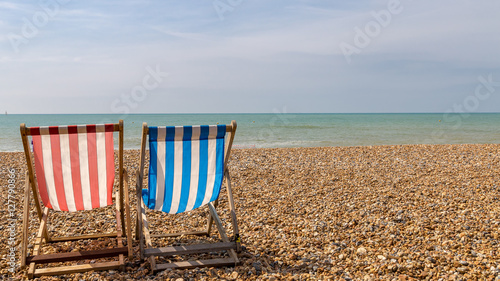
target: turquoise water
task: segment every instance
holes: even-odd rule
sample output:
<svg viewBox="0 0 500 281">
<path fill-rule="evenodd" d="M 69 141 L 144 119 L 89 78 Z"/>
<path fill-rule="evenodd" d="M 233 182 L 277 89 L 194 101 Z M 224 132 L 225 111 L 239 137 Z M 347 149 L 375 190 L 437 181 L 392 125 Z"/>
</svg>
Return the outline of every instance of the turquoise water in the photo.
<svg viewBox="0 0 500 281">
<path fill-rule="evenodd" d="M 500 113 L 450 114 L 306 114 L 289 114 L 278 113 L 274 114 L 152 114 L 104 115 L 95 114 L 83 115 L 0 115 L 0 151 L 22 151 L 22 145 L 18 126 L 23 123 L 29 126 L 110 123 L 123 119 L 125 126 L 125 149 L 138 149 L 140 145 L 141 127 L 143 122 L 153 125 L 183 125 L 229 123 L 234 119 L 238 124 L 235 142 L 235 147 L 246 148 L 294 147 L 341 146 L 355 146 L 409 144 L 452 144 L 475 143 L 500 143 Z"/>
</svg>

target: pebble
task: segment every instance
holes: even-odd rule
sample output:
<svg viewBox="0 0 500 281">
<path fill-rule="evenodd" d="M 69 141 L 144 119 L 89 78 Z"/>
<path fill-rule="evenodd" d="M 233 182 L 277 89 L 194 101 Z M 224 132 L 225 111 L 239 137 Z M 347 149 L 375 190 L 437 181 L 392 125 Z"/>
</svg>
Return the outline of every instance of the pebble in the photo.
<svg viewBox="0 0 500 281">
<path fill-rule="evenodd" d="M 234 267 L 166 271 L 151 275 L 148 262 L 126 259 L 127 270 L 91 272 L 61 276 L 66 279 L 99 280 L 275 280 L 413 280 L 421 279 L 440 280 L 500 280 L 500 258 L 498 253 L 500 218 L 500 144 L 482 145 L 418 145 L 308 148 L 234 149 L 229 164 L 240 234 L 245 250 L 239 254 L 241 265 Z M 113 207 L 101 216 L 89 210 L 90 220 L 77 213 L 72 217 L 60 213 L 51 218 L 49 227 L 59 224 L 63 231 L 74 233 L 113 229 Z M 162 220 L 152 211 L 150 218 L 151 227 L 160 231 L 176 231 L 194 227 L 199 229 L 207 225 L 204 210 L 196 210 L 185 214 L 172 215 Z M 22 199 L 25 167 L 23 153 L 0 153 L 2 167 L 15 168 L 18 176 L 16 184 L 17 217 L 16 240 L 20 242 L 22 223 Z M 98 246 L 113 244 L 105 240 L 66 245 L 59 242 L 42 248 L 46 254 L 57 250 L 94 249 Z M 207 240 L 211 242 L 220 241 L 214 230 L 210 237 L 194 237 L 170 238 L 160 241 L 166 245 L 182 245 Z M 26 279 L 26 269 L 20 270 L 12 275 L 6 262 L 3 258 L 0 262 L 0 279 Z M 138 165 L 138 150 L 125 151 L 125 165 L 129 175 L 133 175 Z M 230 226 L 231 216 L 227 210 L 225 187 L 222 191 L 218 209 L 224 226 Z M 135 227 L 135 177 L 130 176 L 129 187 L 133 227 Z M 7 194 L 1 191 L 0 220 L 7 221 Z M 8 175 L 0 173 L 0 187 L 8 186 Z M 2 237 L 8 237 L 8 227 L 0 229 Z M 0 256 L 5 257 L 8 253 L 4 246 Z M 59 277 L 44 277 L 43 280 L 55 280 Z M 136 257 L 138 245 L 134 242 Z M 31 219 L 36 220 L 33 209 Z M 35 242 L 30 235 L 30 245 Z"/>
<path fill-rule="evenodd" d="M 363 247 L 361 247 L 357 249 L 357 255 L 364 256 L 367 254 L 367 250 Z"/>
</svg>

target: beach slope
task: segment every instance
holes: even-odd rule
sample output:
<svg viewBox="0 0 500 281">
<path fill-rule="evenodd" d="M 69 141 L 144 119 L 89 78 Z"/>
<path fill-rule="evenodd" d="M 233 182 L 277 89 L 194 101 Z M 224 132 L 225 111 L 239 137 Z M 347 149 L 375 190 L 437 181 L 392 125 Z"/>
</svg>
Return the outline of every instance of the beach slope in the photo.
<svg viewBox="0 0 500 281">
<path fill-rule="evenodd" d="M 396 278 L 400 280 L 421 279 L 483 279 L 492 280 L 498 277 L 500 272 L 499 244 L 500 210 L 500 145 L 401 145 L 393 146 L 261 149 L 235 149 L 230 162 L 235 201 L 244 250 L 240 255 L 242 264 L 235 268 L 198 269 L 179 271 L 167 271 L 151 274 L 148 263 L 137 259 L 129 261 L 125 271 L 108 271 L 69 275 L 69 280 L 90 279 L 97 280 L 116 279 L 163 280 L 168 279 L 225 280 L 285 280 L 294 278 L 298 280 L 388 280 Z M 18 246 L 16 260 L 19 265 L 20 237 L 22 222 L 22 204 L 25 168 L 23 153 L 1 153 L 0 185 L 2 189 L 0 206 L 1 236 L 9 238 L 12 229 L 5 222 L 14 218 L 15 232 L 13 240 Z M 97 216 L 89 221 L 70 220 L 64 215 L 56 215 L 51 223 L 63 228 L 68 232 L 96 231 L 112 227 L 113 216 L 111 207 L 107 216 L 101 217 L 90 212 L 86 215 Z M 173 232 L 182 226 L 203 228 L 206 223 L 206 215 L 196 211 L 187 214 L 170 216 L 166 221 L 160 221 L 156 214 L 152 213 L 152 227 Z M 8 239 L 2 239 L 1 278 L 26 276 L 26 270 L 17 270 L 13 275 L 10 271 Z M 138 150 L 126 151 L 125 163 L 129 174 L 133 175 L 138 166 Z M 132 176 L 130 181 L 131 207 L 135 216 L 135 180 Z M 66 245 L 55 245 L 43 248 L 48 252 L 59 250 L 73 250 Z M 171 239 L 160 243 L 190 243 L 196 239 L 183 237 L 184 241 Z M 9 207 L 8 195 L 9 189 L 14 190 L 15 207 Z M 230 225 L 229 212 L 222 212 L 221 216 L 225 225 Z M 92 248 L 95 244 L 108 242 L 98 241 L 79 245 L 83 248 Z M 14 173 L 16 181 L 10 189 L 8 179 Z M 227 203 L 222 192 L 220 205 L 224 208 Z M 41 280 L 58 280 L 54 277 L 45 277 Z M 210 240 L 217 240 L 214 232 Z M 16 209 L 12 218 L 10 209 Z"/>
</svg>

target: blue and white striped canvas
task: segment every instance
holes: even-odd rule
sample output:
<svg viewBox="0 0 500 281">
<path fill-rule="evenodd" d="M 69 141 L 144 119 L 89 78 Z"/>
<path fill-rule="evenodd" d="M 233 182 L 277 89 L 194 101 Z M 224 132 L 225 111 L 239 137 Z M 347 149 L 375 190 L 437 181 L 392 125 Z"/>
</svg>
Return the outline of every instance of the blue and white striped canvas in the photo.
<svg viewBox="0 0 500 281">
<path fill-rule="evenodd" d="M 226 132 L 226 125 L 205 125 L 201 126 L 187 126 L 149 127 L 150 161 L 148 189 L 143 189 L 142 194 L 144 201 L 148 208 L 173 214 L 192 210 L 214 201 L 218 198 L 222 183 L 224 170 L 224 139 Z"/>
</svg>

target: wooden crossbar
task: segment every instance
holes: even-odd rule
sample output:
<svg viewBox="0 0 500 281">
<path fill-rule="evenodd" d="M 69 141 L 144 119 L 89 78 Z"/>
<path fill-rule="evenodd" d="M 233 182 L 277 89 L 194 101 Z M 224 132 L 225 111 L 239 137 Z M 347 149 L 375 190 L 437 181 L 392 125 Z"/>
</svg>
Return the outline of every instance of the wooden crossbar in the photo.
<svg viewBox="0 0 500 281">
<path fill-rule="evenodd" d="M 151 235 L 152 238 L 173 237 L 176 237 L 185 235 L 202 236 L 208 236 L 208 235 L 207 231 L 194 231 L 192 232 L 187 232 L 175 233 L 157 234 Z"/>
<path fill-rule="evenodd" d="M 68 266 L 54 268 L 50 268 L 36 269 L 34 273 L 34 277 L 38 277 L 48 275 L 59 275 L 90 271 L 91 270 L 102 270 L 117 269 L 123 265 L 118 261 L 114 261 L 110 262 L 95 264 L 84 264 L 80 265 Z"/>
<path fill-rule="evenodd" d="M 23 129 L 25 134 L 30 136 L 31 135 L 33 134 L 33 129 L 29 127 L 24 127 Z M 113 124 L 113 131 L 115 132 L 119 132 L 121 130 L 119 122 L 118 124 Z M 64 132 L 57 132 L 60 134 L 64 134 Z M 57 127 L 59 126 L 55 126 L 53 127 Z"/>
<path fill-rule="evenodd" d="M 223 243 L 201 244 L 190 245 L 180 246 L 176 246 L 157 248 L 145 249 L 144 254 L 146 257 L 153 256 L 162 256 L 185 255 L 210 252 L 215 252 L 227 250 L 232 249 L 236 249 L 236 242 Z"/>
<path fill-rule="evenodd" d="M 236 125 L 235 121 L 234 123 L 232 122 L 231 124 L 227 124 L 226 127 L 226 132 L 234 132 L 236 129 Z M 144 131 L 145 135 L 147 135 L 149 131 L 149 127 L 145 127 L 144 129 L 144 124 L 146 123 L 143 123 L 143 133 Z"/>
<path fill-rule="evenodd" d="M 115 231 L 114 233 L 96 234 L 92 234 L 76 236 L 62 237 L 51 237 L 49 241 L 48 242 L 56 243 L 57 242 L 74 241 L 76 240 L 89 239 L 108 238 L 117 237 L 117 233 Z"/>
<path fill-rule="evenodd" d="M 38 264 L 50 263 L 72 261 L 76 260 L 89 259 L 96 259 L 100 258 L 117 256 L 121 254 L 128 254 L 128 247 L 120 247 L 118 248 L 114 248 L 98 250 L 84 251 L 73 252 L 50 254 L 31 256 L 27 256 L 27 263 L 35 262 Z"/>
</svg>

